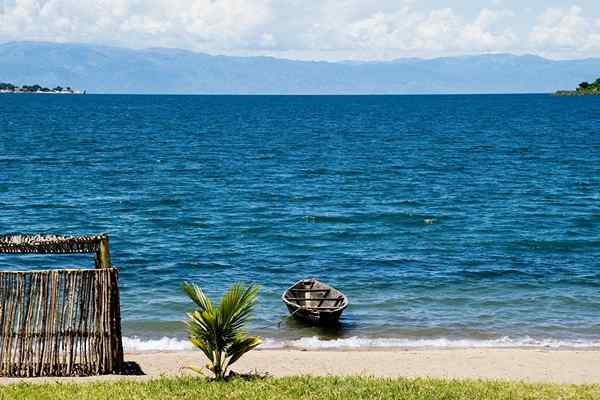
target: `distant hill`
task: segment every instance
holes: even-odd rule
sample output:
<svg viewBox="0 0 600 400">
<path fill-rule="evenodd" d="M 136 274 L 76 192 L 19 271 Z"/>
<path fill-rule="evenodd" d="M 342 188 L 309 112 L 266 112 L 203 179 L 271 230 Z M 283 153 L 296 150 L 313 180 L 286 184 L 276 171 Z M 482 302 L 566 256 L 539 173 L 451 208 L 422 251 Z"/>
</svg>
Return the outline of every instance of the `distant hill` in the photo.
<svg viewBox="0 0 600 400">
<path fill-rule="evenodd" d="M 139 50 L 81 44 L 62 44 L 38 42 L 13 42 L 0 45 L 0 81 L 22 84 L 33 82 L 50 87 L 65 84 L 92 92 L 115 93 L 242 94 L 381 94 L 496 93 L 553 92 L 559 89 L 576 87 L 580 82 L 593 79 L 600 73 L 600 59 L 554 61 L 531 55 L 520 56 L 500 54 L 423 59 L 410 58 L 384 62 L 318 62 L 298 61 L 268 57 L 245 57 L 215 56 L 176 49 L 154 48 Z"/>
</svg>

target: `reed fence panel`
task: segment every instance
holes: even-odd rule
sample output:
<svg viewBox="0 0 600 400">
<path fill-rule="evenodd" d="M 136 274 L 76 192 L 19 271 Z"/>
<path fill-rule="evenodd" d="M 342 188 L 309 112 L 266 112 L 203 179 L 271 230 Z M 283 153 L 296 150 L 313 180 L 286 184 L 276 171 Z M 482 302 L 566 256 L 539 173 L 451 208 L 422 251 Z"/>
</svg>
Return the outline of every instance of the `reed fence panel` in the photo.
<svg viewBox="0 0 600 400">
<path fill-rule="evenodd" d="M 15 246 L 7 239 L 0 239 L 0 253 L 59 253 L 96 252 L 96 269 L 63 269 L 43 271 L 0 271 L 0 375 L 23 377 L 46 376 L 80 376 L 117 373 L 121 372 L 123 361 L 118 280 L 118 271 L 110 265 L 110 256 L 108 250 L 108 239 L 102 235 L 102 243 L 85 239 L 68 243 L 55 243 L 39 245 L 20 239 L 19 246 Z"/>
</svg>

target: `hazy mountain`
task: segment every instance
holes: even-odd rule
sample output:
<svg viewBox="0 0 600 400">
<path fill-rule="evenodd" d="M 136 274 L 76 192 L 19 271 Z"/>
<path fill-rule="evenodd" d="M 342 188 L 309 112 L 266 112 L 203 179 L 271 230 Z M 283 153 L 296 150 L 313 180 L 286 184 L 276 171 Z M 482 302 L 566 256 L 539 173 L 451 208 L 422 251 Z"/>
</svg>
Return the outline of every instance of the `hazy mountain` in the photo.
<svg viewBox="0 0 600 400">
<path fill-rule="evenodd" d="M 159 93 L 304 94 L 344 94 L 485 93 L 551 92 L 560 89 L 571 89 L 584 80 L 593 81 L 600 76 L 600 59 L 554 61 L 531 55 L 520 56 L 501 54 L 423 59 L 408 58 L 385 62 L 311 62 L 262 57 L 243 57 L 215 56 L 176 49 L 154 48 L 140 50 L 80 44 L 62 44 L 35 42 L 13 42 L 0 45 L 0 80 L 18 84 L 40 84 L 44 86 L 66 85 L 94 92 L 119 93 Z"/>
</svg>

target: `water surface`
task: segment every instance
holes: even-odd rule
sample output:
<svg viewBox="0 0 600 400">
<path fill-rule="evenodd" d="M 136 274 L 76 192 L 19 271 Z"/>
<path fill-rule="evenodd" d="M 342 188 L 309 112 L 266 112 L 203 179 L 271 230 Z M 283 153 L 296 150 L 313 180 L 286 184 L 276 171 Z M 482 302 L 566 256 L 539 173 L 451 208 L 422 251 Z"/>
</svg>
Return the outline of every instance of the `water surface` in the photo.
<svg viewBox="0 0 600 400">
<path fill-rule="evenodd" d="M 110 233 L 113 262 L 121 269 L 123 329 L 128 337 L 139 337 L 133 345 L 180 346 L 176 341 L 146 342 L 163 337 L 184 338 L 181 322 L 190 305 L 179 289 L 183 279 L 198 283 L 215 296 L 236 280 L 261 284 L 261 300 L 252 329 L 270 338 L 270 345 L 285 343 L 305 346 L 372 345 L 600 345 L 600 98 L 569 98 L 541 95 L 439 96 L 107 96 L 1 95 L 0 102 L 0 228 L 1 232 Z M 319 330 L 282 319 L 287 313 L 279 298 L 284 289 L 296 280 L 314 275 L 347 293 L 351 302 L 338 329 Z M 2 268 L 41 268 L 92 264 L 91 257 L 2 256 Z"/>
</svg>

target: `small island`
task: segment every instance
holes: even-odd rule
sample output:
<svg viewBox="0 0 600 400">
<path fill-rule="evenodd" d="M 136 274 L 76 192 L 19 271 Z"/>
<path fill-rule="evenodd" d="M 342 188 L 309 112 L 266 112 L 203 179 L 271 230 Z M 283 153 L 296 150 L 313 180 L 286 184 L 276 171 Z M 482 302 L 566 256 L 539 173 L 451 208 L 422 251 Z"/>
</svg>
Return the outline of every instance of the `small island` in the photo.
<svg viewBox="0 0 600 400">
<path fill-rule="evenodd" d="M 578 88 L 572 91 L 564 90 L 558 91 L 554 94 L 557 96 L 600 96 L 600 78 L 595 81 L 596 82 L 591 83 L 585 82 L 580 83 Z"/>
<path fill-rule="evenodd" d="M 58 86 L 54 88 L 48 88 L 37 84 L 33 85 L 27 85 L 19 86 L 9 83 L 0 83 L 0 93 L 40 93 L 63 94 L 81 94 L 81 91 L 70 87 L 64 87 Z"/>
</svg>

